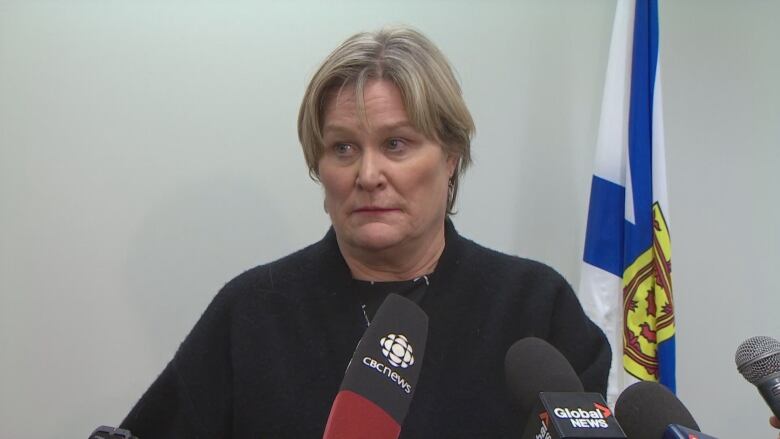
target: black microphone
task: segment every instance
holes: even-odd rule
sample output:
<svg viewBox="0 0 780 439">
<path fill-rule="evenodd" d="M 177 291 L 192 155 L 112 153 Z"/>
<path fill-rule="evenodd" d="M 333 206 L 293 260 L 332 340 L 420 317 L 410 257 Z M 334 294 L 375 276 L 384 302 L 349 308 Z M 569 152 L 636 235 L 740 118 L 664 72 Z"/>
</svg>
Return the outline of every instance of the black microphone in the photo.
<svg viewBox="0 0 780 439">
<path fill-rule="evenodd" d="M 394 439 L 398 437 L 417 385 L 426 345 L 428 326 L 428 317 L 414 302 L 396 294 L 390 294 L 381 305 L 360 341 L 346 370 L 344 379 L 332 406 L 323 437 L 325 439 L 356 439 L 361 438 Z"/>
<path fill-rule="evenodd" d="M 698 425 L 688 410 L 678 398 L 666 387 L 656 382 L 641 381 L 626 388 L 617 399 L 615 407 L 615 415 L 629 439 L 688 439 L 692 438 L 707 439 L 715 439 L 714 437 L 700 433 Z"/>
<path fill-rule="evenodd" d="M 773 338 L 764 336 L 756 336 L 748 339 L 739 346 L 735 356 L 735 360 L 738 370 L 746 380 L 755 385 L 775 416 L 780 418 L 780 342 Z"/>
<path fill-rule="evenodd" d="M 581 382 L 570 364 L 562 354 L 546 341 L 532 337 L 528 337 L 515 342 L 508 351 L 505 358 L 505 370 L 506 382 L 522 413 L 530 413 L 522 438 L 527 439 L 626 438 L 611 411 L 601 395 L 597 393 L 585 393 Z"/>
<path fill-rule="evenodd" d="M 107 426 L 99 426 L 90 434 L 89 439 L 138 439 L 137 437 L 132 435 L 132 434 L 129 430 Z"/>
</svg>

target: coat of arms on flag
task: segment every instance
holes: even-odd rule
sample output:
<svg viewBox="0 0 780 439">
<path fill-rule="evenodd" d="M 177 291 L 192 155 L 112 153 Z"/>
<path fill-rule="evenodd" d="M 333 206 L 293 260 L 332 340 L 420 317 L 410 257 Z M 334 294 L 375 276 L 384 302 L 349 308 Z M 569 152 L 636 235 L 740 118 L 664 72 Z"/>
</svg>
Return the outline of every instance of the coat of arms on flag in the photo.
<svg viewBox="0 0 780 439">
<path fill-rule="evenodd" d="M 667 225 L 658 202 L 653 204 L 653 245 L 631 264 L 623 273 L 624 321 L 623 354 L 625 370 L 638 379 L 658 381 L 660 377 L 656 346 L 674 336 L 674 319 L 671 280 L 670 239 Z"/>
</svg>

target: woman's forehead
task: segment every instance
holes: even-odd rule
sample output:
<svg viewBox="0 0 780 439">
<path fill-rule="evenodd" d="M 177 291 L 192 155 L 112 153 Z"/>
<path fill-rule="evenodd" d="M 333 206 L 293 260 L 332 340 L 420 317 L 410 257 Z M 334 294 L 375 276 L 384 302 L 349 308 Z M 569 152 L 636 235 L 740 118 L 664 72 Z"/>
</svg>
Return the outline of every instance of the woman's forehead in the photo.
<svg viewBox="0 0 780 439">
<path fill-rule="evenodd" d="M 397 86 L 390 81 L 382 80 L 373 80 L 364 85 L 362 97 L 354 84 L 335 88 L 327 92 L 323 110 L 323 133 L 341 128 L 346 125 L 350 127 L 354 125 L 378 125 L 395 128 L 412 127 L 404 103 L 401 93 Z"/>
</svg>

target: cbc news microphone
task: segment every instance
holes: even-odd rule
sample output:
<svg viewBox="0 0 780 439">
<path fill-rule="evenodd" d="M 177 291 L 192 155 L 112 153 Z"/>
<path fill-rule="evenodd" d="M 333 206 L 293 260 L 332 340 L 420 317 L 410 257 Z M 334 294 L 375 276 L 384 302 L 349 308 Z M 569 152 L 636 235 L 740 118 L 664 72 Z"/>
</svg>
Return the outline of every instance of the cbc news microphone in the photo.
<svg viewBox="0 0 780 439">
<path fill-rule="evenodd" d="M 642 381 L 631 385 L 622 392 L 615 404 L 615 415 L 626 433 L 628 438 L 633 439 L 717 439 L 698 431 L 699 427 L 690 413 L 680 400 L 669 390 L 659 383 Z"/>
<path fill-rule="evenodd" d="M 522 413 L 530 413 L 528 420 L 521 438 L 530 439 L 626 438 L 622 430 L 602 396 L 597 393 L 586 393 L 577 375 L 565 357 L 549 343 L 537 338 L 529 337 L 515 342 L 508 351 L 505 358 L 505 368 L 506 382 Z"/>
<path fill-rule="evenodd" d="M 760 393 L 776 417 L 780 418 L 780 342 L 770 337 L 762 336 L 756 336 L 748 339 L 739 346 L 735 355 L 735 360 L 738 370 L 746 380 L 757 387 Z"/>
<path fill-rule="evenodd" d="M 360 438 L 393 439 L 397 438 L 416 389 L 426 344 L 428 328 L 428 317 L 414 302 L 396 294 L 390 294 L 381 305 L 359 343 L 347 368 L 339 391 L 333 403 L 324 433 L 323 439 L 356 439 Z"/>
</svg>

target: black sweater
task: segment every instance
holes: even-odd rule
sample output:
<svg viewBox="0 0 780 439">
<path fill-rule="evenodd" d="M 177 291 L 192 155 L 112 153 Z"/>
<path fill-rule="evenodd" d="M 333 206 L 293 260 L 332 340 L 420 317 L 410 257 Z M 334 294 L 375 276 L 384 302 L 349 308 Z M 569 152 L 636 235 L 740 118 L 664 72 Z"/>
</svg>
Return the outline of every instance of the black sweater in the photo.
<svg viewBox="0 0 780 439">
<path fill-rule="evenodd" d="M 353 352 L 367 325 L 348 269 L 338 249 L 332 228 L 323 240 L 275 262 L 249 270 L 228 283 L 215 298 L 176 353 L 174 357 L 121 424 L 140 438 L 321 438 L 330 408 Z M 530 336 L 546 339 L 565 355 L 579 375 L 586 390 L 605 393 L 611 353 L 604 335 L 584 314 L 570 286 L 554 270 L 538 262 L 498 253 L 459 236 L 449 220 L 446 225 L 444 250 L 420 305 L 429 317 L 429 334 L 422 370 L 411 407 L 402 429 L 401 438 L 475 438 L 520 437 L 524 416 L 514 412 L 504 381 L 503 360 L 507 350 L 515 340 Z"/>
</svg>

